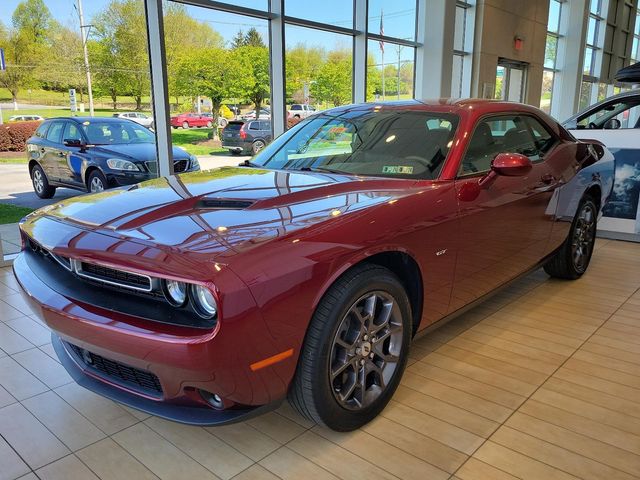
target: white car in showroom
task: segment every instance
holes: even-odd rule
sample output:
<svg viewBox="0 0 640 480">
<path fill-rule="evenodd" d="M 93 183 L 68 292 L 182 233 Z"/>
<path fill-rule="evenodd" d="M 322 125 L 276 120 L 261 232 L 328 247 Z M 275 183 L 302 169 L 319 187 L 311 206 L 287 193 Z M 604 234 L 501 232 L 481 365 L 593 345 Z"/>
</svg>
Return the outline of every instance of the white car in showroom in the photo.
<svg viewBox="0 0 640 480">
<path fill-rule="evenodd" d="M 604 144 L 615 156 L 615 179 L 614 188 L 609 203 L 603 210 L 603 218 L 599 225 L 602 230 L 624 234 L 621 237 L 637 240 L 640 230 L 640 89 L 635 89 L 612 96 L 583 110 L 564 122 L 563 126 L 579 139 L 597 140 Z"/>
</svg>

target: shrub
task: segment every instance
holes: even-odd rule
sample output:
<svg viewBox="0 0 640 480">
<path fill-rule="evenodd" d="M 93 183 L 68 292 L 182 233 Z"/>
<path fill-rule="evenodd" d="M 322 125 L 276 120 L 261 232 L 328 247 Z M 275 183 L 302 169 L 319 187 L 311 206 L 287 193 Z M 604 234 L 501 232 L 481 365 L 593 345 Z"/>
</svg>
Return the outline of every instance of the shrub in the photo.
<svg viewBox="0 0 640 480">
<path fill-rule="evenodd" d="M 0 151 L 24 151 L 26 148 L 26 142 L 34 133 L 40 124 L 40 122 L 28 121 L 30 122 L 20 122 L 10 123 L 0 126 Z"/>
</svg>

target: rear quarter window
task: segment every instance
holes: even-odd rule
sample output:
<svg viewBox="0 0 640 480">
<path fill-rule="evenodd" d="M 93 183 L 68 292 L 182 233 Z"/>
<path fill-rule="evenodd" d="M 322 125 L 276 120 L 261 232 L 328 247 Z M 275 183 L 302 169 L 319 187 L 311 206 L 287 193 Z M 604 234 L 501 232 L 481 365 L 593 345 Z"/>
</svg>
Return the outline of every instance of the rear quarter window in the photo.
<svg viewBox="0 0 640 480">
<path fill-rule="evenodd" d="M 48 123 L 42 123 L 37 129 L 35 133 L 35 136 L 41 138 L 45 138 L 47 129 L 48 129 L 49 125 Z"/>
</svg>

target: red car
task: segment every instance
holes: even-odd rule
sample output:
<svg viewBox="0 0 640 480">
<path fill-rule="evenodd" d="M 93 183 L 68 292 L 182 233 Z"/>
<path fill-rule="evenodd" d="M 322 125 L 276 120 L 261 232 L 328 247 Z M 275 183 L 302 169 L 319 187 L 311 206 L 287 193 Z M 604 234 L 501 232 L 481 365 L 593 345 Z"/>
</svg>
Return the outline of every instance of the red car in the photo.
<svg viewBox="0 0 640 480">
<path fill-rule="evenodd" d="M 193 127 L 204 127 L 211 128 L 213 123 L 212 117 L 195 113 L 185 113 L 170 117 L 170 122 L 171 126 L 175 129 L 181 127 L 185 129 Z"/>
<path fill-rule="evenodd" d="M 592 254 L 598 216 L 613 187 L 613 157 L 601 144 L 579 142 L 539 109 L 510 103 L 471 100 L 357 105 L 337 108 L 302 121 L 241 167 L 232 167 L 154 180 L 125 189 L 69 199 L 28 216 L 20 225 L 24 249 L 14 263 L 14 271 L 26 297 L 53 331 L 53 344 L 63 364 L 79 384 L 120 402 L 163 417 L 192 424 L 211 425 L 239 420 L 274 407 L 286 397 L 304 416 L 337 430 L 352 430 L 369 421 L 385 407 L 401 379 L 411 339 L 448 320 L 512 280 L 542 265 L 551 276 L 575 280 L 586 271 Z"/>
</svg>

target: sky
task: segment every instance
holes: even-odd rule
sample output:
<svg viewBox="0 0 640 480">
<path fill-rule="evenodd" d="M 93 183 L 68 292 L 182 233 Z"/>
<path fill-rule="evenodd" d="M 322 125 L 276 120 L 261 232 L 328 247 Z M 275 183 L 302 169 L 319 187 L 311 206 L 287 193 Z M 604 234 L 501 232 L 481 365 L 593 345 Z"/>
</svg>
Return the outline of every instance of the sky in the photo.
<svg viewBox="0 0 640 480">
<path fill-rule="evenodd" d="M 369 0 L 369 30 L 379 34 L 381 13 L 383 17 L 384 34 L 401 38 L 413 38 L 415 30 L 415 0 Z M 285 7 L 288 15 L 344 27 L 351 27 L 353 8 L 348 0 L 286 0 Z M 224 40 L 231 40 L 240 28 L 245 31 L 253 26 L 263 35 L 266 44 L 268 38 L 267 21 L 230 14 L 199 7 L 187 6 L 188 10 L 193 17 L 208 23 L 223 36 Z M 288 27 L 285 33 L 287 46 L 292 46 L 298 43 L 304 43 L 310 46 L 322 46 L 329 49 L 351 47 L 351 38 L 330 33 L 296 27 Z M 58 22 L 71 28 L 78 27 L 78 18 L 74 5 L 77 0 L 43 0 Z M 110 0 L 83 0 L 83 8 L 86 22 L 90 22 L 91 18 L 108 4 Z M 0 20 L 6 24 L 10 23 L 11 15 L 21 0 L 0 0 Z M 237 5 L 259 9 L 267 9 L 267 0 L 234 0 L 228 2 Z"/>
</svg>

